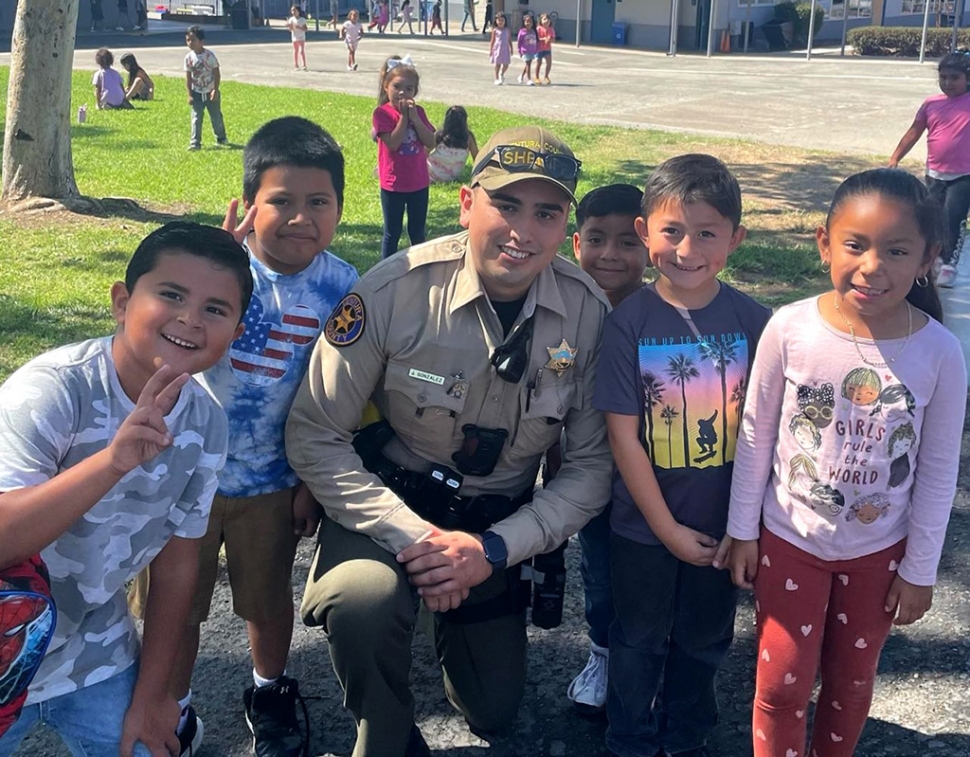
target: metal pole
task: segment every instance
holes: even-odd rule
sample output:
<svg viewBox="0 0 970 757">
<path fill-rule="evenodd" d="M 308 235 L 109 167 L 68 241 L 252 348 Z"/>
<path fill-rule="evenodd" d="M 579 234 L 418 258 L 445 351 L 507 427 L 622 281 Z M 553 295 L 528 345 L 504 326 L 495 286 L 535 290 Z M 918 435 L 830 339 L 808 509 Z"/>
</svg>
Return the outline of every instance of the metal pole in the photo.
<svg viewBox="0 0 970 757">
<path fill-rule="evenodd" d="M 711 0 L 709 19 L 709 24 L 706 57 L 712 57 L 713 49 L 714 37 L 715 15 L 717 3 L 717 0 Z"/>
<path fill-rule="evenodd" d="M 743 52 L 748 53 L 751 10 L 754 0 L 747 0 L 743 47 Z"/>
<path fill-rule="evenodd" d="M 320 11 L 319 6 L 320 0 L 315 0 L 315 9 L 314 13 L 315 21 L 315 31 L 319 33 L 320 29 L 320 24 L 319 20 L 320 16 Z"/>
<path fill-rule="evenodd" d="M 847 26 L 849 6 L 849 0 L 843 0 L 843 12 L 840 56 L 844 57 L 847 37 Z"/>
<path fill-rule="evenodd" d="M 925 0 L 924 16 L 920 49 L 919 63 L 922 64 L 925 58 L 925 50 L 927 37 L 931 3 L 929 0 Z"/>
<path fill-rule="evenodd" d="M 957 47 L 958 32 L 960 19 L 965 9 L 965 0 L 960 3 L 960 9 L 958 13 L 957 8 L 957 2 L 954 0 L 954 8 L 953 25 L 951 41 L 950 52 L 954 52 Z"/>
<path fill-rule="evenodd" d="M 443 2 L 444 18 L 443 20 L 444 34 L 446 37 L 450 36 L 449 25 L 449 2 L 446 0 Z"/>
<path fill-rule="evenodd" d="M 815 13 L 817 0 L 811 0 L 810 13 L 809 26 L 806 55 L 806 61 L 811 61 L 812 43 L 814 34 L 815 22 Z"/>
<path fill-rule="evenodd" d="M 576 7 L 576 36 L 575 45 L 578 49 L 580 47 L 581 29 L 582 0 L 577 0 Z"/>
<path fill-rule="evenodd" d="M 671 9 L 670 32 L 668 55 L 672 57 L 677 56 L 678 36 L 679 10 L 679 0 L 671 0 Z"/>
</svg>

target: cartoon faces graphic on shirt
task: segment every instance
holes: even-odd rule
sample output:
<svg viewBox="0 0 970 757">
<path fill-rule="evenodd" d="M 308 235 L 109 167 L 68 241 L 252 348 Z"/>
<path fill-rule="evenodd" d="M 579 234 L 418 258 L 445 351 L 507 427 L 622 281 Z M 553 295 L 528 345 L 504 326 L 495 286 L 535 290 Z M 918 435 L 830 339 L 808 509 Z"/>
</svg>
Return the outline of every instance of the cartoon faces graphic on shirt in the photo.
<svg viewBox="0 0 970 757">
<path fill-rule="evenodd" d="M 829 426 L 832 422 L 835 403 L 834 388 L 831 383 L 826 382 L 817 387 L 798 384 L 796 397 L 799 411 L 820 430 Z"/>
<path fill-rule="evenodd" d="M 842 382 L 841 391 L 841 396 L 858 406 L 867 406 L 876 402 L 882 390 L 882 382 L 878 374 L 871 368 L 858 367 L 850 371 Z"/>
<path fill-rule="evenodd" d="M 891 504 L 887 496 L 881 493 L 871 493 L 862 496 L 851 505 L 845 516 L 846 523 L 856 521 L 863 525 L 870 525 L 888 512 Z"/>
<path fill-rule="evenodd" d="M 813 510 L 827 518 L 833 519 L 841 513 L 845 505 L 845 497 L 838 489 L 822 482 L 817 481 L 810 487 L 808 503 Z"/>
<path fill-rule="evenodd" d="M 879 412 L 885 412 L 889 416 L 897 406 L 911 417 L 915 415 L 916 402 L 915 398 L 905 385 L 899 384 L 893 384 L 888 386 L 880 392 L 875 406 L 869 415 L 874 415 Z"/>
<path fill-rule="evenodd" d="M 404 138 L 398 149 L 399 155 L 416 155 L 422 152 L 423 146 L 419 139 L 417 132 L 413 125 L 409 121 Z"/>
<path fill-rule="evenodd" d="M 889 487 L 894 488 L 900 486 L 909 476 L 911 470 L 909 454 L 918 439 L 912 422 L 906 422 L 892 431 L 887 442 L 887 450 L 891 461 L 890 468 Z"/>
</svg>

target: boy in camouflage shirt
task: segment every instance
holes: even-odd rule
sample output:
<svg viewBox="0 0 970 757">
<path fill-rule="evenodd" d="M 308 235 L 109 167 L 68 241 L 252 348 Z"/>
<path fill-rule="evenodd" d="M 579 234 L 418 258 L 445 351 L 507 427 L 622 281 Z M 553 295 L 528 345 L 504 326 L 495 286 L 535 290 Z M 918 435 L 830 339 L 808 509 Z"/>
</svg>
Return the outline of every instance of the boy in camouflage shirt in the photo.
<svg viewBox="0 0 970 757">
<path fill-rule="evenodd" d="M 40 552 L 48 567 L 58 617 L 53 640 L 33 682 L 19 720 L 0 739 L 0 754 L 10 755 L 36 722 L 44 722 L 61 736 L 73 754 L 138 756 L 180 751 L 175 729 L 180 711 L 169 693 L 169 677 L 191 598 L 197 566 L 197 539 L 205 533 L 217 474 L 226 458 L 227 424 L 224 412 L 190 376 L 214 365 L 243 328 L 240 323 L 253 289 L 247 256 L 227 232 L 181 221 L 157 229 L 142 241 L 129 264 L 124 282 L 116 282 L 111 289 L 112 311 L 118 326 L 114 335 L 55 349 L 28 362 L 0 387 L 0 569 Z M 125 584 L 151 561 L 154 571 L 144 626 L 143 653 L 126 603 Z"/>
</svg>

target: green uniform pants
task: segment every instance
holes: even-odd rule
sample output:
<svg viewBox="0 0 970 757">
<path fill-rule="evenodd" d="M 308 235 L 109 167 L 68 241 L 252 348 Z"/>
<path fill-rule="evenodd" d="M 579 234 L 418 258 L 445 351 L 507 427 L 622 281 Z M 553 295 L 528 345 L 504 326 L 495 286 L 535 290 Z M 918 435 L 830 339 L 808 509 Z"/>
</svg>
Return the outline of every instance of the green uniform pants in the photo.
<svg viewBox="0 0 970 757">
<path fill-rule="evenodd" d="M 324 517 L 301 608 L 305 624 L 322 626 L 327 635 L 334 669 L 345 693 L 345 705 L 357 720 L 358 738 L 352 757 L 402 757 L 414 719 L 414 701 L 409 686 L 412 638 L 418 615 L 418 599 L 396 557 L 365 536 L 348 530 Z M 525 612 L 472 624 L 458 624 L 424 611 L 427 621 L 442 668 L 446 696 L 476 730 L 492 732 L 506 729 L 514 719 L 523 695 L 526 669 L 527 642 Z M 467 603 L 482 602 L 505 590 L 506 578 L 502 570 L 472 591 Z"/>
</svg>

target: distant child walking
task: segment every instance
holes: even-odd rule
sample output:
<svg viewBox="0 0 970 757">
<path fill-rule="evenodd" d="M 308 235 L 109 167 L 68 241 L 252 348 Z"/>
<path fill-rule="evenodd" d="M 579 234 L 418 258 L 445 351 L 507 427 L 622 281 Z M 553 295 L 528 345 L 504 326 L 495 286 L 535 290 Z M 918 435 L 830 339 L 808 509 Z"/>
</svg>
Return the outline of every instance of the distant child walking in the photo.
<svg viewBox="0 0 970 757">
<path fill-rule="evenodd" d="M 754 589 L 758 639 L 757 679 L 753 717 L 754 757 L 790 754 L 847 757 L 853 755 L 869 711 L 880 652 L 892 626 L 915 623 L 929 610 L 958 475 L 967 379 L 960 343 L 940 322 L 942 308 L 929 275 L 944 235 L 941 209 L 921 182 L 901 170 L 875 169 L 851 176 L 837 189 L 825 223 L 816 233 L 822 263 L 830 268 L 833 290 L 779 309 L 764 331 L 752 370 L 737 449 L 726 538 L 718 552 L 717 563 L 728 561 L 735 584 Z M 819 669 L 821 678 L 811 741 L 806 750 L 806 715 Z"/>
<path fill-rule="evenodd" d="M 968 77 L 970 73 L 970 54 L 957 52 L 946 55 L 938 65 L 938 80 L 942 94 L 928 97 L 917 112 L 914 122 L 901 139 L 889 162 L 889 167 L 894 168 L 919 140 L 923 133 L 927 132 L 927 150 L 926 183 L 932 195 L 944 208 L 946 224 L 946 235 L 941 256 L 942 263 L 936 278 L 937 286 L 952 287 L 956 279 L 962 236 L 961 232 L 970 209 L 970 94 L 968 90 Z"/>
<path fill-rule="evenodd" d="M 556 38 L 556 33 L 549 15 L 544 13 L 540 17 L 537 29 L 538 43 L 536 55 L 535 80 L 536 84 L 540 84 L 540 71 L 543 61 L 545 62 L 545 71 L 544 84 L 551 84 L 549 75 L 552 63 L 552 45 Z"/>
<path fill-rule="evenodd" d="M 204 48 L 205 31 L 199 26 L 195 25 L 188 28 L 185 39 L 190 51 L 185 57 L 184 64 L 189 103 L 192 109 L 190 151 L 195 151 L 201 149 L 202 127 L 205 112 L 208 111 L 214 133 L 219 145 L 227 145 L 228 141 L 221 108 L 221 97 L 220 92 L 221 74 L 217 58 L 212 51 Z"/>
<path fill-rule="evenodd" d="M 97 52 L 95 58 L 99 68 L 93 76 L 92 82 L 97 109 L 133 109 L 132 104 L 126 99 L 125 90 L 121 76 L 112 66 L 114 59 L 113 54 L 106 48 L 100 48 Z"/>
<path fill-rule="evenodd" d="M 298 70 L 301 68 L 300 61 L 302 58 L 302 70 L 306 71 L 307 67 L 305 50 L 307 29 L 307 23 L 298 4 L 291 7 L 291 15 L 287 22 L 287 27 L 291 34 L 291 39 L 293 47 L 294 65 L 294 70 Z"/>
<path fill-rule="evenodd" d="M 387 0 L 380 0 L 379 4 L 378 21 L 378 34 L 384 34 L 389 23 L 390 18 L 389 5 Z"/>
<path fill-rule="evenodd" d="M 359 19 L 359 13 L 355 8 L 348 12 L 348 17 L 340 29 L 339 36 L 344 40 L 348 50 L 348 56 L 347 71 L 355 71 L 359 68 L 356 59 L 356 51 L 360 40 L 364 33 L 364 29 Z"/>
<path fill-rule="evenodd" d="M 494 29 L 494 19 L 493 21 L 494 13 L 493 4 L 492 0 L 487 0 L 484 15 L 482 30 L 483 35 L 487 33 L 487 27 L 491 25 Z"/>
<path fill-rule="evenodd" d="M 378 106 L 373 112 L 372 125 L 378 144 L 378 168 L 384 224 L 382 244 L 382 259 L 397 252 L 406 209 L 408 220 L 408 234 L 411 246 L 424 242 L 430 182 L 427 161 L 427 151 L 435 146 L 435 129 L 428 119 L 424 109 L 414 103 L 419 87 L 419 74 L 407 56 L 403 59 L 395 57 L 387 60 L 380 70 Z"/>
<path fill-rule="evenodd" d="M 398 30 L 399 34 L 404 32 L 404 24 L 407 24 L 409 33 L 413 35 L 412 17 L 413 11 L 410 0 L 404 0 L 403 4 L 401 5 L 400 12 L 401 19 Z"/>
<path fill-rule="evenodd" d="M 504 85 L 504 76 L 511 62 L 512 47 L 511 36 L 511 31 L 507 26 L 507 18 L 503 12 L 499 12 L 495 17 L 490 44 L 490 61 L 494 66 L 494 85 Z"/>
<path fill-rule="evenodd" d="M 457 181 L 460 177 L 469 156 L 474 160 L 478 152 L 478 148 L 474 135 L 468 127 L 466 109 L 457 105 L 451 107 L 446 111 L 442 127 L 435 133 L 435 146 L 428 156 L 428 169 L 431 182 L 440 183 Z"/>
<path fill-rule="evenodd" d="M 518 31 L 517 42 L 518 53 L 524 64 L 523 70 L 518 79 L 518 83 L 530 86 L 534 85 L 532 77 L 532 64 L 538 48 L 538 38 L 535 26 L 535 19 L 529 12 L 523 16 L 523 27 Z"/>
<path fill-rule="evenodd" d="M 436 0 L 432 10 L 432 20 L 430 34 L 434 34 L 434 30 L 438 29 L 441 34 L 444 35 L 444 31 L 442 26 L 441 13 L 442 0 Z"/>
</svg>

